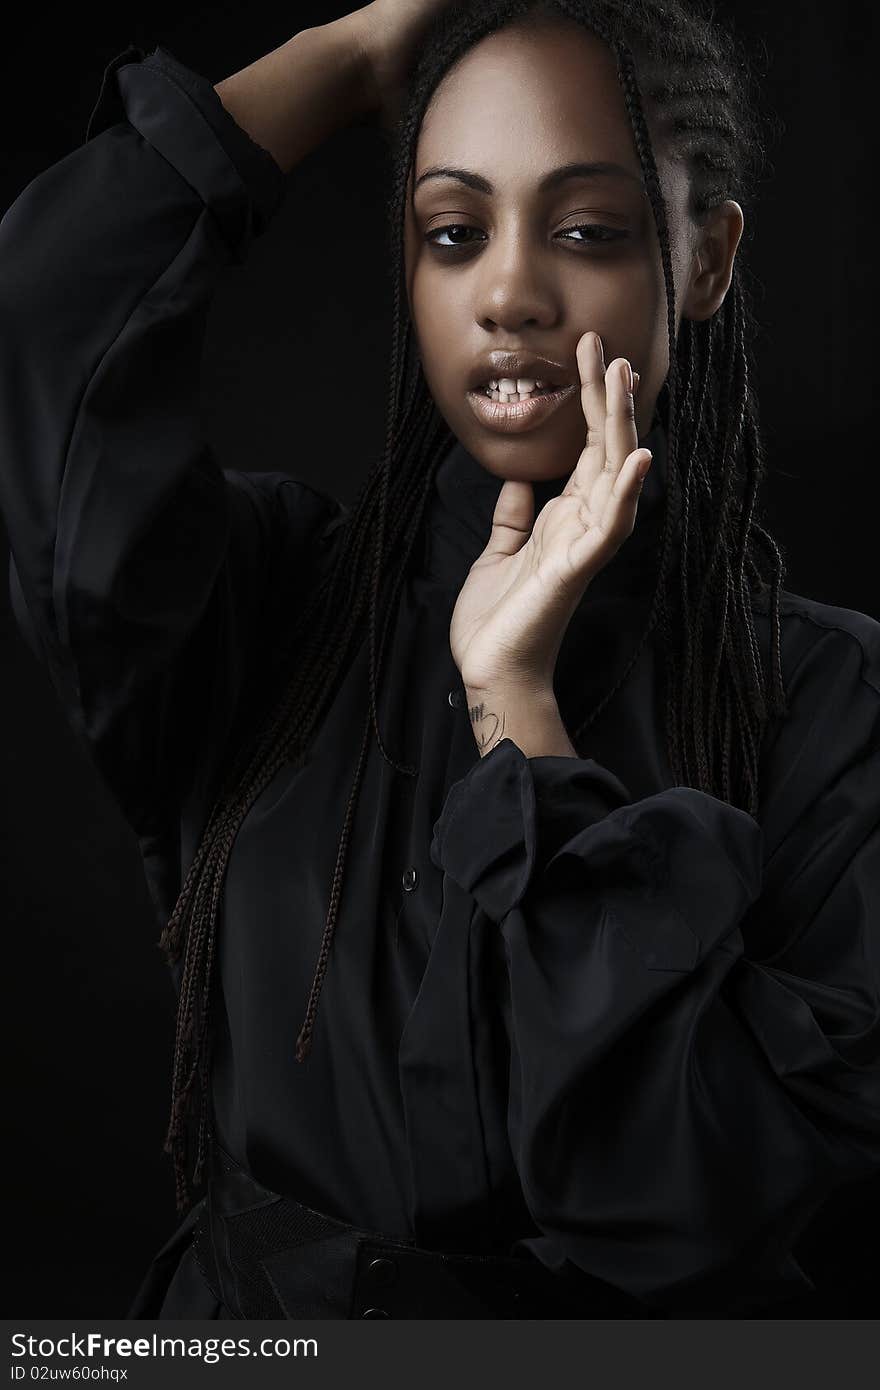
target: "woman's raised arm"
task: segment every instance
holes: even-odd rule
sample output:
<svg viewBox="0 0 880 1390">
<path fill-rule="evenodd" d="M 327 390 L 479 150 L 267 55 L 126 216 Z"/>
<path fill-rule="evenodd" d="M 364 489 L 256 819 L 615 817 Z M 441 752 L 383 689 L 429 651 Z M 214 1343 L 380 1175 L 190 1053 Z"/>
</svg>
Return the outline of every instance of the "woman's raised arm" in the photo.
<svg viewBox="0 0 880 1390">
<path fill-rule="evenodd" d="M 110 62 L 83 144 L 29 182 L 0 221 L 0 498 L 11 545 L 10 584 L 13 613 L 32 649 L 47 668 L 67 714 L 136 830 L 147 834 L 174 809 L 200 747 L 220 745 L 260 633 L 256 619 L 282 556 L 285 603 L 295 603 L 311 575 L 318 536 L 340 511 L 339 503 L 280 473 L 251 474 L 219 468 L 200 431 L 200 365 L 207 312 L 224 269 L 242 261 L 281 203 L 285 178 L 276 161 L 238 126 L 207 81 L 160 47 L 147 56 L 134 46 Z M 326 45 L 321 93 L 314 51 L 303 66 L 304 83 L 326 111 L 340 118 L 357 110 L 356 64 L 336 62 L 342 42 Z M 298 47 L 289 45 L 289 81 L 296 87 Z"/>
<path fill-rule="evenodd" d="M 214 89 L 227 111 L 255 142 L 268 151 L 286 173 L 338 129 L 370 114 L 374 104 L 374 88 L 368 78 L 367 45 L 371 5 L 334 21 L 300 31 L 282 45 L 215 85 Z"/>
</svg>

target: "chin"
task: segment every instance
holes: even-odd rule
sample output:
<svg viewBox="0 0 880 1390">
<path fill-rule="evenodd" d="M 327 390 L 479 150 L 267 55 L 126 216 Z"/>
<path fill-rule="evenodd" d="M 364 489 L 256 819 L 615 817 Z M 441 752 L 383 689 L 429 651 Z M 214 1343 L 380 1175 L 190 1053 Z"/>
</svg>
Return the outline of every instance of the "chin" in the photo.
<svg viewBox="0 0 880 1390">
<path fill-rule="evenodd" d="M 533 482 L 547 482 L 570 476 L 576 467 L 583 444 L 583 440 L 573 449 L 565 444 L 536 448 L 535 436 L 526 431 L 522 435 L 509 438 L 501 436 L 475 441 L 459 436 L 464 446 L 472 456 L 488 472 L 503 479 Z"/>
<path fill-rule="evenodd" d="M 537 484 L 555 482 L 561 479 L 567 479 L 574 470 L 574 467 L 561 470 L 557 468 L 541 470 L 536 469 L 534 465 L 523 464 L 518 466 L 513 462 L 506 467 L 503 463 L 492 466 L 484 465 L 488 471 L 501 478 L 511 481 L 524 481 Z"/>
</svg>

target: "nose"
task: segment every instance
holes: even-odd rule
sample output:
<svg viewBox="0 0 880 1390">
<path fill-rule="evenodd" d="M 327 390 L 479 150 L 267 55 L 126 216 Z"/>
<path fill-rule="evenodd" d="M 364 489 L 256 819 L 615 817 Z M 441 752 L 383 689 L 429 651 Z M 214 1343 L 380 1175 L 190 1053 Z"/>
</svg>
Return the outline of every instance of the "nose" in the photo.
<svg viewBox="0 0 880 1390">
<path fill-rule="evenodd" d="M 498 235 L 482 252 L 476 285 L 475 317 L 480 326 L 486 328 L 498 327 L 514 332 L 524 325 L 551 326 L 557 319 L 560 311 L 558 292 L 551 275 L 540 263 L 540 258 L 524 237 Z"/>
</svg>

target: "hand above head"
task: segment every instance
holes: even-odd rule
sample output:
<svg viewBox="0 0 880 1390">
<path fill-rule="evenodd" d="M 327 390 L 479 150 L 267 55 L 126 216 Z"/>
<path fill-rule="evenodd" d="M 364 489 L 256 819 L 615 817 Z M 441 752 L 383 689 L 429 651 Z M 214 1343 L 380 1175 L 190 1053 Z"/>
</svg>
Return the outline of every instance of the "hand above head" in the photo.
<svg viewBox="0 0 880 1390">
<path fill-rule="evenodd" d="M 418 55 L 420 42 L 436 14 L 448 6 L 452 0 L 373 0 L 352 14 L 359 19 L 362 52 L 366 62 L 366 74 L 371 110 L 366 123 L 380 126 L 387 134 L 391 132 L 400 114 L 411 70 Z"/>
<path fill-rule="evenodd" d="M 632 393 L 639 385 L 626 358 L 615 358 L 606 371 L 600 338 L 589 331 L 580 337 L 576 352 L 588 439 L 562 492 L 549 500 L 535 519 L 532 482 L 506 479 L 497 498 L 489 542 L 472 566 L 457 599 L 450 627 L 450 648 L 465 685 L 471 692 L 518 688 L 552 691 L 555 666 L 566 628 L 587 587 L 633 531 L 643 479 L 651 463 L 651 451 L 639 446 Z"/>
</svg>

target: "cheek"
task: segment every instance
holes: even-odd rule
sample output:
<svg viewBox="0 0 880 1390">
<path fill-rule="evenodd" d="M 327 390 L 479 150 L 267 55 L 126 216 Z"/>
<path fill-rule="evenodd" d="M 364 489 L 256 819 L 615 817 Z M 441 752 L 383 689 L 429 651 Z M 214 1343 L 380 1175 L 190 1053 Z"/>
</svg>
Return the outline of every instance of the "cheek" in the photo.
<svg viewBox="0 0 880 1390">
<path fill-rule="evenodd" d="M 619 340 L 606 345 L 606 362 L 614 356 L 627 356 L 640 375 L 640 395 L 643 400 L 647 395 L 657 396 L 668 370 L 668 336 L 666 300 L 661 271 L 656 274 L 653 266 L 642 263 L 634 266 L 623 293 L 617 299 L 615 320 L 620 330 Z"/>
<path fill-rule="evenodd" d="M 640 375 L 640 392 L 644 393 L 659 373 L 662 381 L 666 333 L 665 300 L 648 268 L 634 261 L 605 276 L 590 276 L 572 294 L 571 317 L 578 338 L 589 329 L 597 331 L 602 339 L 606 365 L 616 358 L 625 356 Z"/>
</svg>

